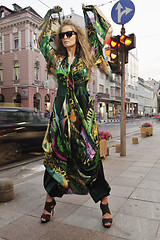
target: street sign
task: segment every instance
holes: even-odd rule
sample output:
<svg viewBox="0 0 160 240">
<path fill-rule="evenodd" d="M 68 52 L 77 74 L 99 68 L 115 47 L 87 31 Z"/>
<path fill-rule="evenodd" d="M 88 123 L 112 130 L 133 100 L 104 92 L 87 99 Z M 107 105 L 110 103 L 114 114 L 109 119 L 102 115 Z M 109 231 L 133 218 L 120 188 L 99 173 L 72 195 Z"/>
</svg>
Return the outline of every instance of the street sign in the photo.
<svg viewBox="0 0 160 240">
<path fill-rule="evenodd" d="M 133 16 L 135 12 L 135 7 L 132 1 L 128 0 L 121 0 L 117 2 L 113 7 L 111 12 L 111 16 L 113 21 L 118 24 L 122 24 L 121 25 L 126 23 L 130 21 Z"/>
</svg>

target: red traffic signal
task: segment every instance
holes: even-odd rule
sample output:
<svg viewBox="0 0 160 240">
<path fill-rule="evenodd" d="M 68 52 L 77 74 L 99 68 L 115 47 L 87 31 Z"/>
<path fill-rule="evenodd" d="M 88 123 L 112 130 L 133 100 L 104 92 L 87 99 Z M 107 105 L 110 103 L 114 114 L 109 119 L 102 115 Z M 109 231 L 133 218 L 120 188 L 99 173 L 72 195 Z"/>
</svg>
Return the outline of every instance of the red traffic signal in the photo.
<svg viewBox="0 0 160 240">
<path fill-rule="evenodd" d="M 118 35 L 116 36 L 114 36 L 110 38 L 110 48 L 107 48 L 105 51 L 105 55 L 110 58 L 109 64 L 113 74 L 114 73 L 120 74 L 121 72 L 122 67 L 121 64 L 122 63 L 121 59 L 120 46 L 120 41 L 119 43 L 120 36 Z"/>
<path fill-rule="evenodd" d="M 124 46 L 125 51 L 128 51 L 136 47 L 136 38 L 135 34 L 131 33 L 133 34 L 131 34 L 127 36 L 125 35 L 121 35 L 120 38 L 120 42 L 122 46 Z"/>
<path fill-rule="evenodd" d="M 111 37 L 111 40 L 110 44 L 111 48 L 118 48 L 119 40 L 120 36 L 119 35 Z"/>
<path fill-rule="evenodd" d="M 115 36 L 113 36 L 109 39 L 108 44 L 111 46 L 105 50 L 105 55 L 110 58 L 109 64 L 112 71 L 112 73 L 122 74 L 122 56 L 123 50 L 125 53 L 125 63 L 128 63 L 128 51 L 136 47 L 136 37 L 133 33 L 131 34 L 126 36 L 124 34 L 120 36 L 119 35 Z"/>
</svg>

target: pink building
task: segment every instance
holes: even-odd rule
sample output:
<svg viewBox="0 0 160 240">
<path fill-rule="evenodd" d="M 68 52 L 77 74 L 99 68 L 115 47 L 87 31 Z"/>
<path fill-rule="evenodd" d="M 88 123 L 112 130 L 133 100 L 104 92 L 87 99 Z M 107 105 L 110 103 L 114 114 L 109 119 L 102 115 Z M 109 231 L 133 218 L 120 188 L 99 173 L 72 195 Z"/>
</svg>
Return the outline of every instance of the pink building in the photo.
<svg viewBox="0 0 160 240">
<path fill-rule="evenodd" d="M 38 111 L 45 112 L 47 108 L 50 112 L 52 106 L 55 95 L 55 85 L 53 80 L 51 80 L 47 73 L 46 65 L 45 60 L 43 56 L 37 48 L 36 39 L 38 32 L 38 26 L 42 20 L 41 16 L 37 13 L 30 7 L 22 8 L 16 4 L 13 4 L 14 10 L 11 10 L 4 6 L 0 6 L 0 105 L 4 105 L 16 103 L 24 107 L 34 108 L 40 110 Z"/>
</svg>

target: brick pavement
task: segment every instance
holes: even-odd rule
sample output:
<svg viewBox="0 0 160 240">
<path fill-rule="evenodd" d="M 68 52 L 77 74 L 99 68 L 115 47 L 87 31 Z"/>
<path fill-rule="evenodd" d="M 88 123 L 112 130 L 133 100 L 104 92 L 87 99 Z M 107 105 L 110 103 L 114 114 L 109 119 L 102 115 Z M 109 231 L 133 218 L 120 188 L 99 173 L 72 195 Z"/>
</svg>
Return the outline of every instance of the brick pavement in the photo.
<svg viewBox="0 0 160 240">
<path fill-rule="evenodd" d="M 114 147 L 110 147 L 109 155 L 103 161 L 106 178 L 111 185 L 112 189 L 109 199 L 110 208 L 113 215 L 113 223 L 111 229 L 104 229 L 101 223 L 101 212 L 99 208 L 99 203 L 95 204 L 92 200 L 89 195 L 83 196 L 71 195 L 67 195 L 60 199 L 56 199 L 57 203 L 54 216 L 50 222 L 46 224 L 40 224 L 40 216 L 43 209 L 45 194 L 42 184 L 43 174 L 43 169 L 42 162 L 37 162 L 26 165 L 21 169 L 21 177 L 16 177 L 13 169 L 14 181 L 14 191 L 15 195 L 14 200 L 4 203 L 0 203 L 0 240 L 53 240 L 94 240 L 100 240 L 104 239 L 111 240 L 125 239 L 132 240 L 160 240 L 160 140 L 159 142 L 160 131 L 159 124 L 155 124 L 153 137 L 141 138 L 139 133 L 137 136 L 140 144 L 133 144 L 130 138 L 127 143 L 127 156 L 122 157 L 116 152 Z M 4 171 L 1 177 L 8 174 L 11 177 L 9 172 Z"/>
</svg>

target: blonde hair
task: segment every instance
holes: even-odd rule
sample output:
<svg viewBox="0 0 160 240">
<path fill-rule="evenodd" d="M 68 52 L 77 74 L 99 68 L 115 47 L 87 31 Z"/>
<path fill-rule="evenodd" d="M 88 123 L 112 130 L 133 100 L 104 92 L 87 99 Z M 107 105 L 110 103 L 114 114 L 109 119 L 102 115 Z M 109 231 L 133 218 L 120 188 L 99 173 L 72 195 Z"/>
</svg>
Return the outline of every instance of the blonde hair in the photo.
<svg viewBox="0 0 160 240">
<path fill-rule="evenodd" d="M 81 27 L 74 23 L 69 19 L 65 19 L 62 23 L 57 32 L 56 43 L 56 54 L 60 56 L 65 56 L 67 52 L 66 53 L 66 49 L 63 45 L 61 40 L 60 39 L 58 34 L 59 34 L 64 26 L 68 25 L 72 27 L 73 31 L 77 33 L 77 42 L 76 51 L 76 55 L 82 58 L 83 61 L 87 67 L 89 71 L 90 74 L 91 72 L 91 68 L 93 65 L 91 54 L 90 47 L 87 34 L 86 33 Z"/>
</svg>

